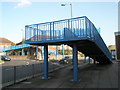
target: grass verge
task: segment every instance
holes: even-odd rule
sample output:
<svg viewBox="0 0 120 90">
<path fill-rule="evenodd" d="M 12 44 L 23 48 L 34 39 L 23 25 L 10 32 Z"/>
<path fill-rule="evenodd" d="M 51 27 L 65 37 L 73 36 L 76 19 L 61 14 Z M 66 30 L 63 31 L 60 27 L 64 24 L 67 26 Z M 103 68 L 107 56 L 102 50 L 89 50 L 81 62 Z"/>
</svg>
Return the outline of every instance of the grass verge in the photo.
<svg viewBox="0 0 120 90">
<path fill-rule="evenodd" d="M 3 64 L 5 62 L 1 60 L 0 59 L 0 64 Z"/>
</svg>

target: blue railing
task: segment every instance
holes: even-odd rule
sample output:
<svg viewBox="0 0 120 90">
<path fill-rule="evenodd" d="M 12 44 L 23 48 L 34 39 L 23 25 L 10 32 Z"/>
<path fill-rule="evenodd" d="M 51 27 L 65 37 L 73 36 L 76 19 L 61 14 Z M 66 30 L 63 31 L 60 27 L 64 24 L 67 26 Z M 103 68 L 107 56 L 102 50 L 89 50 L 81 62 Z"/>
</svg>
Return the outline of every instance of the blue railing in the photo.
<svg viewBox="0 0 120 90">
<path fill-rule="evenodd" d="M 87 22 L 86 26 L 89 27 L 86 29 L 90 30 L 88 29 L 93 29 L 94 40 L 93 38 L 94 42 L 98 45 L 96 46 L 100 46 L 99 47 L 103 52 L 109 59 L 110 61 L 112 58 L 112 56 L 107 47 L 99 33 L 93 24 L 92 25 L 92 27 L 88 25 L 91 23 L 93 23 L 86 17 L 86 22 Z"/>
<path fill-rule="evenodd" d="M 76 18 L 68 19 L 56 21 L 43 23 L 38 24 L 28 25 L 25 27 L 25 40 L 28 41 L 46 41 L 47 39 L 47 41 L 51 40 L 49 41 L 54 40 L 64 40 L 68 39 L 66 40 L 70 39 L 70 40 L 76 37 L 77 35 L 77 38 L 86 37 L 93 38 L 93 31 L 92 29 L 88 30 L 86 26 L 86 17 L 80 17 Z M 92 25 L 91 23 L 90 25 Z"/>
<path fill-rule="evenodd" d="M 81 17 L 79 17 L 70 19 L 66 19 L 57 21 L 42 23 L 30 25 L 25 26 L 25 37 L 26 43 L 32 43 L 30 42 L 35 43 L 37 42 L 42 43 L 55 41 L 59 42 L 57 41 L 64 41 L 79 40 L 88 39 L 92 41 L 98 45 L 98 46 L 111 61 L 111 59 L 112 57 L 108 49 L 100 35 L 97 30 L 93 23 L 85 16 Z"/>
<path fill-rule="evenodd" d="M 20 49 L 33 46 L 34 45 L 24 44 L 20 44 L 22 45 L 10 46 L 11 47 L 2 48 L 1 52 L 9 51 L 13 50 Z"/>
</svg>

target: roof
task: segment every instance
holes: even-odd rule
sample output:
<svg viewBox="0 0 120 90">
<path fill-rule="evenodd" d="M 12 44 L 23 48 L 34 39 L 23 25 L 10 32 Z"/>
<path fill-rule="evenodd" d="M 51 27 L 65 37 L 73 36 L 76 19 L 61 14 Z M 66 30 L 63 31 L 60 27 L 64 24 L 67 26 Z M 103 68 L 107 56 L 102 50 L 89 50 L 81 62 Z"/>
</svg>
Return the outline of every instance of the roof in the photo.
<svg viewBox="0 0 120 90">
<path fill-rule="evenodd" d="M 5 38 L 0 38 L 0 42 L 3 43 L 15 43 Z"/>
<path fill-rule="evenodd" d="M 116 49 L 115 45 L 110 45 L 108 46 L 109 50 L 115 50 Z"/>
<path fill-rule="evenodd" d="M 115 36 L 116 36 L 120 35 L 120 31 L 116 32 L 115 31 Z"/>
</svg>

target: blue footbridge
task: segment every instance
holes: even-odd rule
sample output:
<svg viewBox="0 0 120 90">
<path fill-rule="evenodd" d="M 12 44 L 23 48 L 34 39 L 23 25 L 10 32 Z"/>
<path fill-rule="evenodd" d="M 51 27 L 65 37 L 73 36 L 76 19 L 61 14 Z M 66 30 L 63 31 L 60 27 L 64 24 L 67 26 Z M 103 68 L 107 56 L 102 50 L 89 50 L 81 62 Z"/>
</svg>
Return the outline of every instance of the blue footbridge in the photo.
<svg viewBox="0 0 120 90">
<path fill-rule="evenodd" d="M 78 74 L 78 51 L 82 52 L 85 56 L 88 56 L 94 60 L 94 63 L 98 62 L 101 64 L 108 64 L 112 63 L 112 58 L 111 54 L 108 49 L 105 43 L 100 35 L 97 30 L 93 23 L 85 16 L 81 17 L 79 17 L 70 19 L 66 19 L 57 21 L 43 23 L 28 25 L 25 26 L 25 36 L 26 44 L 35 45 L 44 46 L 44 79 L 48 79 L 48 45 L 58 45 L 65 44 L 73 48 L 73 81 L 79 81 Z"/>
<path fill-rule="evenodd" d="M 22 49 L 30 47 L 36 46 L 36 54 L 38 54 L 38 52 L 37 47 L 38 49 L 37 45 L 24 44 L 19 44 L 21 45 L 17 45 L 4 48 L 1 49 L 0 52 L 8 52 L 9 51 Z M 51 53 L 59 55 L 59 52 L 58 51 L 53 49 L 49 49 L 48 52 Z M 42 47 L 41 46 L 41 48 L 42 48 Z M 43 52 L 44 52 L 44 51 L 43 50 Z M 22 51 L 22 53 L 23 53 L 23 52 Z"/>
</svg>

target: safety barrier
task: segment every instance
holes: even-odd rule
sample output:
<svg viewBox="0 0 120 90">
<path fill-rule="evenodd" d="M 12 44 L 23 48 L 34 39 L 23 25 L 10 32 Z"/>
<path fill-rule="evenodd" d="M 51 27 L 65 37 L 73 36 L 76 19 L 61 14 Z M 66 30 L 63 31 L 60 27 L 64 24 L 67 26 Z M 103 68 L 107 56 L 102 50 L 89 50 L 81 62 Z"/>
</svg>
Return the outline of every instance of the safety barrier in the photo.
<svg viewBox="0 0 120 90">
<path fill-rule="evenodd" d="M 35 77 L 39 75 L 43 74 L 43 63 L 39 63 L 37 64 L 26 65 L 16 66 L 3 66 L 2 69 L 2 87 L 5 87 L 16 83 L 30 78 Z M 48 66 L 49 72 L 50 72 L 63 67 L 67 66 L 69 64 L 65 65 L 61 65 L 57 63 L 52 63 L 54 64 L 50 63 L 49 64 L 49 68 Z"/>
</svg>

